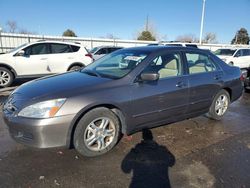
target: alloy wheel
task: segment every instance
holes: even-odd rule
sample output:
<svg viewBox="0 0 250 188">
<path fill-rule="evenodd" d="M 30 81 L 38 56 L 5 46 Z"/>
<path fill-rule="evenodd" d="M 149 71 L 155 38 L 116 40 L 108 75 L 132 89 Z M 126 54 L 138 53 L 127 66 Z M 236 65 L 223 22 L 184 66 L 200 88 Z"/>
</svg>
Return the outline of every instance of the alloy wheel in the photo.
<svg viewBox="0 0 250 188">
<path fill-rule="evenodd" d="M 228 102 L 228 97 L 226 95 L 222 94 L 223 95 L 220 95 L 217 99 L 215 103 L 215 111 L 218 116 L 222 116 L 226 111 L 228 107 L 229 101 Z"/>
<path fill-rule="evenodd" d="M 9 73 L 4 70 L 0 70 L 0 86 L 4 86 L 8 84 L 10 81 L 11 77 Z"/>
<path fill-rule="evenodd" d="M 89 124 L 85 130 L 84 137 L 84 142 L 87 148 L 92 151 L 101 151 L 108 147 L 112 142 L 113 141 L 115 136 L 116 128 L 113 121 L 109 118 L 105 117 L 101 117 L 94 120 Z"/>
</svg>

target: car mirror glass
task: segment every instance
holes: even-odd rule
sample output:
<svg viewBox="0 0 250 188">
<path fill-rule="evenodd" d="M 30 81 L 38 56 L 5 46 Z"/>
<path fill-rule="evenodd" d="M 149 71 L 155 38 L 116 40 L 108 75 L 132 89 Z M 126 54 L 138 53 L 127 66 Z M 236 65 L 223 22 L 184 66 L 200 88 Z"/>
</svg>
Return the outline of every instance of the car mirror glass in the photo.
<svg viewBox="0 0 250 188">
<path fill-rule="evenodd" d="M 140 80 L 143 81 L 157 81 L 159 78 L 159 74 L 157 73 L 142 73 L 140 76 Z"/>
</svg>

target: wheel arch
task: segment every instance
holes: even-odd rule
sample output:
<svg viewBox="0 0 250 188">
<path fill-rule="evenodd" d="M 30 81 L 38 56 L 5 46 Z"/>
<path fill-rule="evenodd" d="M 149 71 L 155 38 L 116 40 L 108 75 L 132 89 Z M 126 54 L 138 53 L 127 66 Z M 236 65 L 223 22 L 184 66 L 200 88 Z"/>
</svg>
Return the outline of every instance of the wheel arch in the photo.
<svg viewBox="0 0 250 188">
<path fill-rule="evenodd" d="M 1 63 L 0 61 L 0 67 L 3 67 L 7 69 L 13 73 L 14 78 L 18 77 L 17 76 L 17 74 L 13 67 L 11 67 L 11 66 L 4 63 Z"/>
<path fill-rule="evenodd" d="M 226 88 L 221 88 L 228 92 L 230 99 L 231 102 L 232 98 L 232 89 L 228 87 L 224 87 Z"/>
<path fill-rule="evenodd" d="M 73 62 L 75 63 L 71 63 L 69 67 L 68 65 L 67 71 L 68 71 L 74 66 L 78 66 L 85 67 L 85 65 L 83 63 L 79 62 Z"/>
<path fill-rule="evenodd" d="M 116 114 L 121 124 L 121 132 L 122 134 L 126 134 L 126 129 L 127 127 L 125 117 L 122 111 L 116 105 L 110 104 L 99 104 L 97 105 L 96 105 L 89 107 L 86 110 L 85 108 L 80 111 L 75 117 L 72 121 L 70 127 L 68 131 L 66 145 L 68 148 L 72 148 L 74 147 L 73 145 L 74 133 L 78 123 L 83 116 L 90 111 L 96 108 L 98 108 L 102 107 L 106 108 L 110 110 Z"/>
</svg>

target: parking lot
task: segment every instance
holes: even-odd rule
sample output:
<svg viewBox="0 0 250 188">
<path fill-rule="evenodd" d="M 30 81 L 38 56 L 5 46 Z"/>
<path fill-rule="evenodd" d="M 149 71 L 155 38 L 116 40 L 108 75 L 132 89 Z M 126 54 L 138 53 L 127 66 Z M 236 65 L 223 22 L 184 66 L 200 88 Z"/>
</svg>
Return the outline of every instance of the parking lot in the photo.
<svg viewBox="0 0 250 188">
<path fill-rule="evenodd" d="M 0 177 L 1 187 L 129 187 L 170 187 L 248 187 L 250 183 L 250 128 L 249 124 L 250 120 L 250 94 L 245 92 L 242 97 L 231 105 L 229 110 L 222 121 L 214 121 L 202 116 L 158 128 L 152 129 L 153 139 L 149 134 L 143 138 L 141 132 L 136 133 L 130 137 L 124 137 L 112 151 L 102 156 L 91 158 L 86 158 L 81 156 L 74 150 L 68 150 L 64 148 L 40 149 L 34 149 L 16 143 L 9 136 L 7 128 L 2 119 L 2 112 L 0 112 Z M 14 87 L 0 92 L 0 102 L 3 102 Z M 19 81 L 13 85 L 18 86 L 26 81 Z"/>
</svg>

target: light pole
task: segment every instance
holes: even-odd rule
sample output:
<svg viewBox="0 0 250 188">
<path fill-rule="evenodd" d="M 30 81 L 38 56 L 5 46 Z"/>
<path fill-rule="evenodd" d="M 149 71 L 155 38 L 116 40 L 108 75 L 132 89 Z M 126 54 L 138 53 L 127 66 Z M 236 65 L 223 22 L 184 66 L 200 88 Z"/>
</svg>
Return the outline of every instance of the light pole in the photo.
<svg viewBox="0 0 250 188">
<path fill-rule="evenodd" d="M 3 49 L 2 40 L 2 36 L 1 31 L 2 33 L 2 28 L 0 26 L 0 38 L 1 50 L 3 54 Z"/>
<path fill-rule="evenodd" d="M 202 41 L 202 37 L 203 31 L 204 20 L 205 8 L 206 0 L 203 0 L 203 4 L 202 13 L 201 21 L 200 34 L 199 42 L 201 45 Z"/>
</svg>

